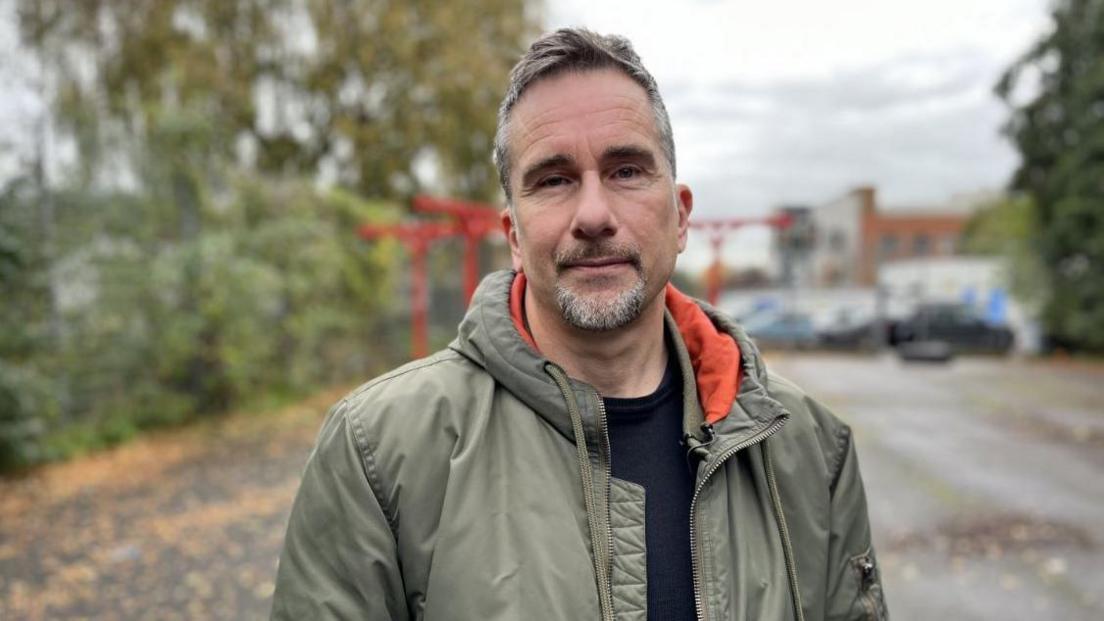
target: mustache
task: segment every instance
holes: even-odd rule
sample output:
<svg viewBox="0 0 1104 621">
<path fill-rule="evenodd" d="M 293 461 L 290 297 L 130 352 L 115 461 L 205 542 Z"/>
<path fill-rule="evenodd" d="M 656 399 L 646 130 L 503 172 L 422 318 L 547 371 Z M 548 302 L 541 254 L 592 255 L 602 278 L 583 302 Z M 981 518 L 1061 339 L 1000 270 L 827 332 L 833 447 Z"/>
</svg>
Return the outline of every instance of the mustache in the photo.
<svg viewBox="0 0 1104 621">
<path fill-rule="evenodd" d="M 562 272 L 577 263 L 584 261 L 610 259 L 627 262 L 633 266 L 638 272 L 642 270 L 640 251 L 635 246 L 628 244 L 620 244 L 608 242 L 587 243 L 558 252 L 553 256 L 557 273 Z"/>
</svg>

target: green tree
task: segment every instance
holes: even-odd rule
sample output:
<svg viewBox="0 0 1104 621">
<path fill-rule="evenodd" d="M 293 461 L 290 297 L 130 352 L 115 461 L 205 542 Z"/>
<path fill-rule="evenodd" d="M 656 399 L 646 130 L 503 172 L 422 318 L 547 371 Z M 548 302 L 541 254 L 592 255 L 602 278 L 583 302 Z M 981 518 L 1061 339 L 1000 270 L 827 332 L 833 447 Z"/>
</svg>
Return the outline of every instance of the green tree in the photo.
<svg viewBox="0 0 1104 621">
<path fill-rule="evenodd" d="M 137 165 L 172 156 L 182 145 L 168 144 L 169 150 L 151 148 L 150 130 L 169 127 L 182 116 L 203 119 L 210 134 L 190 154 L 242 156 L 264 172 L 326 175 L 363 195 L 403 199 L 420 190 L 424 179 L 418 169 L 436 169 L 438 189 L 462 197 L 490 200 L 496 195 L 496 179 L 489 160 L 497 106 L 508 70 L 536 25 L 523 0 L 487 0 L 476 10 L 464 2 L 431 0 L 343 2 L 318 0 L 96 0 L 74 3 L 57 0 L 17 0 L 24 39 L 38 54 L 55 92 L 57 117 L 80 146 L 83 175 L 92 180 L 120 166 Z"/>
<path fill-rule="evenodd" d="M 508 70 L 535 23 L 523 0 L 489 0 L 477 12 L 458 2 L 334 2 L 315 0 L 99 0 L 15 0 L 23 42 L 37 60 L 36 85 L 49 106 L 51 132 L 76 145 L 76 157 L 62 168 L 43 157 L 0 197 L 0 278 L 6 301 L 0 309 L 0 466 L 40 461 L 117 441 L 145 427 L 222 411 L 261 395 L 295 393 L 380 370 L 405 351 L 389 299 L 400 252 L 395 244 L 366 244 L 355 235 L 358 224 L 402 218 L 405 200 L 431 182 L 434 190 L 472 199 L 490 200 L 498 193 L 490 155 L 496 108 Z"/>
<path fill-rule="evenodd" d="M 1038 255 L 1032 247 L 1035 232 L 1038 228 L 1035 205 L 1029 196 L 1021 193 L 1010 197 L 1003 197 L 980 207 L 965 225 L 962 236 L 962 250 L 964 254 L 998 256 L 1004 259 L 1007 283 L 1019 301 L 1034 313 L 1038 313 L 1050 297 L 1050 289 L 1047 275 Z"/>
<path fill-rule="evenodd" d="M 1029 239 L 1033 253 L 1037 253 L 1049 284 L 1042 312 L 1043 325 L 1054 342 L 1069 347 L 1104 352 L 1104 0 L 1058 0 L 1052 11 L 1053 29 L 1005 73 L 995 89 L 1014 109 L 1005 130 L 1020 152 L 1022 161 L 1011 182 L 1013 189 L 1025 192 L 1033 201 L 1033 226 Z M 1037 81 L 1037 92 L 1021 104 L 1021 93 Z"/>
<path fill-rule="evenodd" d="M 0 306 L 0 469 L 38 460 L 43 457 L 41 441 L 49 423 L 55 419 L 58 405 L 53 396 L 54 386 L 40 364 L 46 341 L 45 335 L 49 301 L 39 234 L 32 203 L 35 192 L 27 179 L 16 179 L 0 192 L 0 289 L 3 293 L 3 302 Z"/>
</svg>

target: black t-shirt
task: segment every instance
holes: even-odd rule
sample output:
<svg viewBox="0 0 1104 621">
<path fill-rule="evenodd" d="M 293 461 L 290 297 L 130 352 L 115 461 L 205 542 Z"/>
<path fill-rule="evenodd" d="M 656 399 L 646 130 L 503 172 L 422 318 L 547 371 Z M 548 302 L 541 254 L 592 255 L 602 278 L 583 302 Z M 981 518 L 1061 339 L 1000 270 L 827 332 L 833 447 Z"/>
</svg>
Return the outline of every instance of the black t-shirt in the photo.
<svg viewBox="0 0 1104 621">
<path fill-rule="evenodd" d="M 683 407 L 681 374 L 675 357 L 670 355 L 662 382 L 653 394 L 637 398 L 604 398 L 610 443 L 613 476 L 645 487 L 645 502 L 648 615 L 649 620 L 679 621 L 696 619 L 693 589 L 689 515 L 693 481 L 680 440 L 683 432 Z"/>
</svg>

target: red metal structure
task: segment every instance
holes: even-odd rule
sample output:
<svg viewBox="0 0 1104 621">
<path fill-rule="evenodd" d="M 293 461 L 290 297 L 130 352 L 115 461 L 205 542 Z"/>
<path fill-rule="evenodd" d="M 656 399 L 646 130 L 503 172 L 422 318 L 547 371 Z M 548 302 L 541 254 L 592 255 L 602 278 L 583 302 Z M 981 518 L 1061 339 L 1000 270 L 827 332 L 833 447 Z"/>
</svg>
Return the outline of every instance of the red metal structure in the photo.
<svg viewBox="0 0 1104 621">
<path fill-rule="evenodd" d="M 478 256 L 479 243 L 490 234 L 501 229 L 500 213 L 487 204 L 461 201 L 452 199 L 419 195 L 413 199 L 414 210 L 424 213 L 449 215 L 458 227 L 458 233 L 464 237 L 465 248 L 464 253 L 464 287 L 466 304 L 470 302 L 479 281 Z"/>
<path fill-rule="evenodd" d="M 412 266 L 411 309 L 412 315 L 411 354 L 414 359 L 428 354 L 428 280 L 426 257 L 431 244 L 436 240 L 458 236 L 464 237 L 464 290 L 466 303 L 470 303 L 478 282 L 478 245 L 484 238 L 501 229 L 500 212 L 487 204 L 423 195 L 418 195 L 412 201 L 414 210 L 419 213 L 445 215 L 448 220 L 426 220 L 389 225 L 365 225 L 359 228 L 359 236 L 367 240 L 386 238 L 398 239 L 406 246 L 411 255 Z M 708 297 L 711 304 L 717 304 L 723 278 L 721 251 L 726 235 L 742 227 L 752 225 L 764 225 L 786 229 L 791 223 L 791 217 L 784 214 L 765 218 L 695 220 L 690 223 L 691 228 L 708 231 L 715 258 L 708 275 Z"/>
<path fill-rule="evenodd" d="M 387 238 L 399 239 L 410 252 L 412 280 L 411 295 L 411 354 L 413 358 L 421 358 L 428 354 L 428 278 L 426 259 L 431 244 L 438 239 L 460 236 L 465 238 L 465 271 L 464 275 L 465 301 L 469 303 L 478 282 L 478 243 L 495 230 L 500 230 L 498 213 L 488 205 L 420 195 L 414 198 L 413 205 L 415 211 L 448 215 L 450 220 L 428 220 L 388 225 L 362 225 L 359 230 L 360 236 L 367 240 Z"/>
<path fill-rule="evenodd" d="M 411 309 L 412 315 L 411 354 L 414 359 L 424 357 L 428 352 L 428 277 L 426 267 L 426 256 L 431 243 L 435 240 L 456 235 L 458 231 L 456 224 L 444 222 L 422 222 L 390 225 L 363 225 L 358 232 L 363 239 L 394 238 L 404 243 L 411 255 L 412 266 Z"/>
<path fill-rule="evenodd" d="M 710 304 L 715 306 L 718 301 L 723 281 L 723 266 L 721 258 L 721 252 L 726 236 L 740 228 L 751 225 L 764 225 L 782 229 L 789 227 L 792 222 L 792 217 L 786 214 L 760 218 L 739 218 L 704 220 L 691 220 L 690 224 L 691 228 L 708 232 L 714 256 L 714 260 L 707 273 L 707 297 Z"/>
</svg>

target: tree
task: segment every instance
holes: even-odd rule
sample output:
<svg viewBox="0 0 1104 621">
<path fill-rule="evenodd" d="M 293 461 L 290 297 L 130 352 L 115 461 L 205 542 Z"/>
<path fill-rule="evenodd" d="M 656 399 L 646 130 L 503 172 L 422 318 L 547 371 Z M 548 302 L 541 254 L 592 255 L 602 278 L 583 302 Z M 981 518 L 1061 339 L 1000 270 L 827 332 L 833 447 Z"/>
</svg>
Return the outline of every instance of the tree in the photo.
<svg viewBox="0 0 1104 621">
<path fill-rule="evenodd" d="M 1032 315 L 1039 315 L 1050 298 L 1049 278 L 1039 257 L 1032 246 L 1035 233 L 1038 228 L 1035 205 L 1029 196 L 1022 194 L 1002 197 L 980 206 L 967 222 L 962 233 L 961 249 L 964 254 L 998 256 L 1002 258 L 1003 277 L 1020 304 Z"/>
<path fill-rule="evenodd" d="M 57 116 L 79 145 L 84 174 L 88 179 L 172 157 L 198 159 L 218 169 L 217 157 L 241 157 L 265 173 L 323 175 L 366 196 L 405 199 L 422 188 L 426 169 L 436 169 L 438 189 L 462 197 L 491 201 L 496 195 L 496 177 L 489 161 L 497 106 L 508 70 L 535 26 L 523 0 L 488 0 L 476 10 L 464 2 L 427 0 L 343 2 L 322 0 L 93 0 L 75 3 L 56 0 L 18 0 L 23 38 L 39 55 L 55 89 Z M 150 134 L 202 119 L 207 133 L 191 137 L 193 149 L 174 141 L 159 149 Z M 181 201 L 189 201 L 186 174 L 180 178 Z M 123 162 L 104 154 L 129 154 Z"/>
<path fill-rule="evenodd" d="M 322 384 L 364 377 L 396 362 L 395 331 L 386 293 L 398 264 L 394 244 L 366 244 L 356 236 L 357 224 L 400 219 L 407 197 L 426 188 L 476 200 L 494 200 L 498 182 L 489 157 L 497 107 L 509 67 L 535 26 L 523 0 L 487 0 L 476 11 L 457 1 L 191 0 L 15 0 L 23 43 L 34 56 L 40 92 L 49 105 L 48 133 L 76 146 L 72 162 L 43 161 L 0 191 L 0 414 L 0 468 L 54 458 L 119 440 L 144 427 L 224 411 L 262 395 L 298 394 Z"/>
<path fill-rule="evenodd" d="M 44 277 L 42 247 L 34 210 L 29 207 L 34 194 L 27 179 L 16 179 L 0 192 L 0 288 L 4 299 L 0 307 L 0 469 L 42 459 L 40 440 L 45 432 L 47 423 L 56 417 L 57 409 L 50 378 L 35 363 L 35 357 L 43 351 L 49 306 L 48 284 Z"/>
<path fill-rule="evenodd" d="M 1058 0 L 1052 11 L 1053 29 L 1002 75 L 995 91 L 1014 108 L 1005 130 L 1020 152 L 1022 161 L 1011 182 L 1012 189 L 1025 192 L 1033 201 L 1034 226 L 1029 237 L 1032 250 L 1037 253 L 1049 283 L 1041 319 L 1052 341 L 1067 347 L 1104 352 L 1104 0 Z M 1030 88 L 1037 77 L 1037 92 L 1020 104 L 1022 90 Z"/>
</svg>

